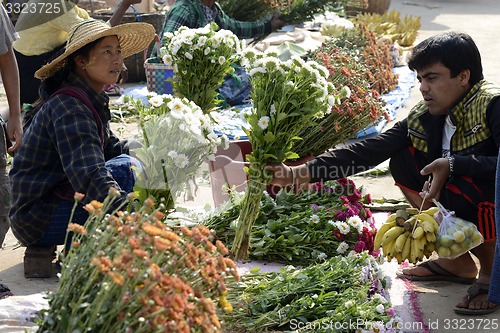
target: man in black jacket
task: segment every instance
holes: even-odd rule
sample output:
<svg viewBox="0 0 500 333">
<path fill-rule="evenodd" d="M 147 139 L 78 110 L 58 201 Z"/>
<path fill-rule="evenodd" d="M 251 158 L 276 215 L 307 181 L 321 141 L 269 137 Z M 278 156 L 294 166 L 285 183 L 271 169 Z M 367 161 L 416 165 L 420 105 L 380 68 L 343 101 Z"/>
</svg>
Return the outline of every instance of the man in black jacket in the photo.
<svg viewBox="0 0 500 333">
<path fill-rule="evenodd" d="M 274 173 L 273 184 L 284 186 L 293 182 L 297 187 L 303 183 L 321 181 L 345 177 L 371 168 L 390 158 L 390 170 L 395 181 L 411 205 L 418 208 L 423 204 L 424 209 L 430 207 L 434 198 L 459 217 L 475 223 L 486 241 L 471 251 L 480 261 L 479 276 L 476 265 L 469 252 L 453 260 L 442 258 L 402 270 L 399 276 L 413 280 L 444 280 L 473 285 L 454 310 L 461 314 L 482 314 L 496 311 L 496 305 L 488 302 L 488 292 L 496 242 L 494 217 L 495 181 L 496 164 L 500 142 L 500 88 L 484 80 L 480 54 L 472 38 L 465 33 L 449 32 L 428 38 L 415 47 L 408 63 L 410 68 L 416 71 L 423 100 L 413 107 L 407 118 L 397 123 L 390 129 L 375 138 L 370 138 L 343 148 L 330 151 L 305 164 L 291 168 L 281 165 L 268 166 Z"/>
</svg>

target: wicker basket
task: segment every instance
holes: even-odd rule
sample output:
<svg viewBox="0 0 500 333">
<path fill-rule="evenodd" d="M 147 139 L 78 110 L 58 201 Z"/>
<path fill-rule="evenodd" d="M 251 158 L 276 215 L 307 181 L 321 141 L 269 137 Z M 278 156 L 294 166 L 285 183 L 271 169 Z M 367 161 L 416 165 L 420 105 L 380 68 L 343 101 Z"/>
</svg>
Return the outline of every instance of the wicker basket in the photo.
<svg viewBox="0 0 500 333">
<path fill-rule="evenodd" d="M 151 53 L 154 45 L 154 40 L 145 52 L 141 52 L 124 59 L 124 62 L 128 70 L 128 77 L 127 82 L 145 82 L 146 80 L 144 65 L 145 61 Z M 156 12 L 154 13 L 127 13 L 122 17 L 121 23 L 145 22 L 153 25 L 157 33 L 162 30 L 165 17 L 165 13 L 161 12 Z M 107 12 L 98 12 L 90 15 L 94 18 L 108 21 L 113 13 Z"/>
<path fill-rule="evenodd" d="M 345 12 L 347 16 L 351 17 L 361 13 L 384 14 L 388 9 L 392 0 L 351 0 L 345 7 Z"/>
</svg>

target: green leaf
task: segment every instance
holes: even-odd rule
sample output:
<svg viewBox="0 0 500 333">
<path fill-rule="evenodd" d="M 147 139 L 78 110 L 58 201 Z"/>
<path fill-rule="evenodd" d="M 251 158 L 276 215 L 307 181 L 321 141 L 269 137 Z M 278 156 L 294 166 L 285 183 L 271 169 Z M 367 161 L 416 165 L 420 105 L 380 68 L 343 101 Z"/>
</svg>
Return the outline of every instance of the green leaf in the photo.
<svg viewBox="0 0 500 333">
<path fill-rule="evenodd" d="M 273 133 L 272 132 L 268 132 L 264 135 L 264 139 L 267 143 L 271 143 L 275 141 L 275 137 Z"/>
</svg>

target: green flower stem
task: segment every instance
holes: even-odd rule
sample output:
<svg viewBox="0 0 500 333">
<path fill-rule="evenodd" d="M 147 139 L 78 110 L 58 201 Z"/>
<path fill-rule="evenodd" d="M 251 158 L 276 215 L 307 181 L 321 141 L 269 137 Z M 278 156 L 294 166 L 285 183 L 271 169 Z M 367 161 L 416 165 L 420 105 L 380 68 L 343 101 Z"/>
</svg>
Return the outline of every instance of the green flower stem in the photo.
<svg viewBox="0 0 500 333">
<path fill-rule="evenodd" d="M 243 260 L 248 258 L 249 254 L 251 229 L 260 212 L 260 205 L 263 194 L 263 190 L 265 189 L 265 183 L 261 177 L 254 173 L 256 173 L 263 169 L 256 167 L 256 163 L 251 165 L 249 171 L 249 178 L 247 184 L 247 189 L 244 196 L 238 221 L 238 226 L 232 248 L 232 252 L 236 260 Z"/>
</svg>

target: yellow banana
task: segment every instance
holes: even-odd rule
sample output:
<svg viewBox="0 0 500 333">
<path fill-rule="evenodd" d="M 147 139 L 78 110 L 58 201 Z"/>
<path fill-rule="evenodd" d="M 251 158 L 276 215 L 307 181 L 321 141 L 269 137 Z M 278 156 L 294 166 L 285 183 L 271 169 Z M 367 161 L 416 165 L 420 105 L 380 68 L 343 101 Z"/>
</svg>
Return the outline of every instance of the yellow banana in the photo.
<svg viewBox="0 0 500 333">
<path fill-rule="evenodd" d="M 404 232 L 398 236 L 395 242 L 395 248 L 396 252 L 401 253 L 403 249 L 407 239 L 410 234 L 410 232 L 408 231 L 406 231 Z"/>
<path fill-rule="evenodd" d="M 394 249 L 395 240 L 393 240 L 386 242 L 382 247 L 383 252 L 384 256 L 386 256 L 389 261 L 393 258 L 396 252 Z"/>
<path fill-rule="evenodd" d="M 428 220 L 420 222 L 420 225 L 424 230 L 425 233 L 434 233 L 434 227 L 431 222 L 428 221 Z"/>
<path fill-rule="evenodd" d="M 396 255 L 395 253 L 394 258 L 396 258 L 398 263 L 399 264 L 400 264 L 405 260 L 402 257 L 402 253 L 400 252 L 396 252 Z"/>
<path fill-rule="evenodd" d="M 415 216 L 415 217 L 422 221 L 428 221 L 434 228 L 434 232 L 438 232 L 439 228 L 439 226 L 437 222 L 434 218 L 433 216 L 427 214 L 421 213 L 416 215 Z"/>
<path fill-rule="evenodd" d="M 420 226 L 417 226 L 413 231 L 412 235 L 413 239 L 419 239 L 423 237 L 425 232 L 424 233 L 424 229 Z"/>
<path fill-rule="evenodd" d="M 396 226 L 395 217 L 394 215 L 394 219 L 390 222 L 387 222 L 381 225 L 377 232 L 375 237 L 374 240 L 374 251 L 377 251 L 381 246 L 382 239 L 385 233 L 390 229 L 395 226 Z"/>
<path fill-rule="evenodd" d="M 431 233 L 425 233 L 425 237 L 428 243 L 435 243 L 436 241 L 436 234 L 433 232 L 429 232 Z"/>
<path fill-rule="evenodd" d="M 425 256 L 429 258 L 434 253 L 432 252 L 436 251 L 435 243 L 429 243 L 429 241 L 426 245 L 425 250 Z"/>
<path fill-rule="evenodd" d="M 435 213 L 437 213 L 439 210 L 439 208 L 434 206 L 435 207 L 430 207 L 430 208 L 421 212 L 421 213 L 429 215 L 432 217 L 434 217 Z"/>
<path fill-rule="evenodd" d="M 419 213 L 419 212 L 418 208 L 411 207 L 407 207 L 409 208 L 406 208 L 406 212 L 407 211 L 409 215 L 415 215 Z"/>
<path fill-rule="evenodd" d="M 407 259 L 410 260 L 411 247 L 412 239 L 411 237 L 407 237 L 407 238 L 404 245 L 402 253 L 402 258 L 403 260 Z"/>
<path fill-rule="evenodd" d="M 399 226 L 395 226 L 391 228 L 386 232 L 385 233 L 382 238 L 381 245 L 384 246 L 384 244 L 388 242 L 395 241 L 398 237 L 400 235 L 404 232 L 405 232 L 405 228 Z"/>
<path fill-rule="evenodd" d="M 395 221 L 396 219 L 396 213 L 391 213 L 393 214 L 390 214 L 384 224 L 386 223 L 390 223 Z"/>
<path fill-rule="evenodd" d="M 411 246 L 410 257 L 409 259 L 410 263 L 416 264 L 418 261 L 420 249 L 419 249 L 416 241 L 414 240 L 411 241 Z"/>
</svg>

